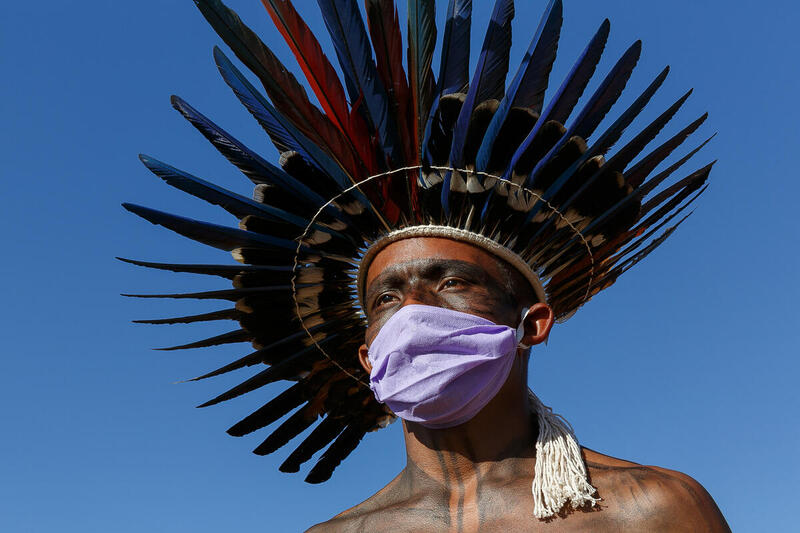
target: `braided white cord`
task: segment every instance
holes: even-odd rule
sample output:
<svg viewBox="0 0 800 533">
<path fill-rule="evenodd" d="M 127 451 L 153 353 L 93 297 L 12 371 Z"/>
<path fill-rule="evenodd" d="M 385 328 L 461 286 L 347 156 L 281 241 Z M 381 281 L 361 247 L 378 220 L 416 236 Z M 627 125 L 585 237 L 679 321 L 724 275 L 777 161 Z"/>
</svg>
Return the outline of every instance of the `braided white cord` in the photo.
<svg viewBox="0 0 800 533">
<path fill-rule="evenodd" d="M 586 469 L 577 440 L 571 427 L 563 417 L 554 413 L 551 408 L 544 405 L 529 388 L 529 399 L 532 410 L 536 413 L 538 424 L 538 435 L 536 445 L 536 459 L 534 477 L 532 484 L 532 493 L 534 501 L 534 515 L 539 519 L 553 518 L 568 502 L 574 510 L 587 505 L 594 507 L 600 499 L 595 488 L 589 483 Z"/>
</svg>

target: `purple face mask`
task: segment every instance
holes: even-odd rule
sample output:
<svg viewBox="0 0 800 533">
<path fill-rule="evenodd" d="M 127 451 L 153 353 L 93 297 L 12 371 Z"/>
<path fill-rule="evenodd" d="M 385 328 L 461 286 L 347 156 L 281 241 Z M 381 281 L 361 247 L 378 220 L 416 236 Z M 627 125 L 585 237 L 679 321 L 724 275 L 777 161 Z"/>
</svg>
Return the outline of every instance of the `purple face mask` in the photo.
<svg viewBox="0 0 800 533">
<path fill-rule="evenodd" d="M 522 321 L 517 329 L 497 324 L 481 317 L 443 308 L 421 305 L 407 305 L 396 312 L 382 327 L 370 346 L 368 355 L 371 363 L 370 386 L 379 402 L 384 403 L 399 417 L 435 429 L 456 426 L 474 417 L 497 393 L 509 375 L 522 334 Z"/>
</svg>

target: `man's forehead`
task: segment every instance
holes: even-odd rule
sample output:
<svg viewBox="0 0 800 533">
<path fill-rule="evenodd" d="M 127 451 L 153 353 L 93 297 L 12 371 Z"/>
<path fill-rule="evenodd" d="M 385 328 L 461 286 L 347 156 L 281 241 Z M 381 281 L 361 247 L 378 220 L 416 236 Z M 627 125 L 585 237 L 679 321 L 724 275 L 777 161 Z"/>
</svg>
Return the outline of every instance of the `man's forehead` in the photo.
<svg viewBox="0 0 800 533">
<path fill-rule="evenodd" d="M 442 259 L 474 264 L 480 267 L 493 276 L 499 279 L 501 275 L 496 258 L 491 254 L 471 244 L 444 238 L 434 237 L 415 237 L 400 240 L 389 244 L 378 253 L 369 266 L 366 278 L 367 287 L 384 271 L 388 268 L 400 264 L 417 263 L 424 260 L 431 260 Z"/>
</svg>

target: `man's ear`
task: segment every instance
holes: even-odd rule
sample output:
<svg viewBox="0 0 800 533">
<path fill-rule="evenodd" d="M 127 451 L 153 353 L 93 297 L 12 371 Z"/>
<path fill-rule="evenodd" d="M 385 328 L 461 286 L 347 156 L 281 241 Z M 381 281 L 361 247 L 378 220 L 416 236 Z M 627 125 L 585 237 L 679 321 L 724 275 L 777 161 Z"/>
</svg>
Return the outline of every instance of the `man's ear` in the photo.
<svg viewBox="0 0 800 533">
<path fill-rule="evenodd" d="M 537 303 L 530 307 L 527 314 L 523 320 L 523 329 L 524 333 L 521 342 L 528 346 L 532 346 L 543 343 L 547 338 L 554 323 L 554 314 L 551 308 L 545 303 Z"/>
<path fill-rule="evenodd" d="M 372 367 L 370 362 L 368 358 L 368 348 L 366 344 L 362 344 L 358 350 L 358 358 L 361 365 L 366 371 L 368 374 L 371 373 Z"/>
</svg>

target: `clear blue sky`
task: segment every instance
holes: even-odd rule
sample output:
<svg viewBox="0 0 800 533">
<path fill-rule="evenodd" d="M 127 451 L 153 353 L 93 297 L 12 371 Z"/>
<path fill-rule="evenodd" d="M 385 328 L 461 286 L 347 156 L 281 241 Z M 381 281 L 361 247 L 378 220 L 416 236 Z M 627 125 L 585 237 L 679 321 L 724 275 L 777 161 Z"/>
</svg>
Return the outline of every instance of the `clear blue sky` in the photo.
<svg viewBox="0 0 800 533">
<path fill-rule="evenodd" d="M 390 480 L 405 464 L 399 424 L 371 435 L 326 485 L 312 486 L 276 470 L 287 451 L 263 459 L 249 453 L 260 439 L 228 437 L 223 430 L 264 400 L 257 394 L 203 411 L 193 408 L 243 377 L 237 375 L 202 384 L 173 384 L 244 354 L 246 346 L 167 353 L 149 350 L 220 333 L 227 325 L 139 326 L 129 320 L 213 310 L 214 303 L 124 300 L 118 293 L 224 288 L 213 280 L 143 270 L 116 262 L 114 255 L 165 261 L 229 261 L 225 253 L 187 241 L 125 213 L 119 202 L 131 201 L 219 222 L 233 222 L 226 214 L 165 186 L 137 161 L 137 152 L 147 153 L 248 195 L 249 183 L 214 151 L 169 105 L 169 94 L 177 94 L 272 159 L 276 151 L 218 76 L 211 57 L 212 45 L 221 44 L 190 1 L 126 1 L 9 2 L 0 19 L 0 99 L 3 231 L 0 406 L 0 530 L 12 532 L 299 531 L 363 500 Z M 675 123 L 677 128 L 708 109 L 711 117 L 699 135 L 720 134 L 694 161 L 695 168 L 717 158 L 711 185 L 695 214 L 663 248 L 554 331 L 548 347 L 534 352 L 530 383 L 543 400 L 570 419 L 582 443 L 607 454 L 690 473 L 710 491 L 735 531 L 795 531 L 798 468 L 798 278 L 800 259 L 797 217 L 800 71 L 797 64 L 797 4 L 787 1 L 680 0 L 653 2 L 566 0 L 564 31 L 553 79 L 560 79 L 605 15 L 613 22 L 610 42 L 601 72 L 635 39 L 644 39 L 643 58 L 622 101 L 629 102 L 666 63 L 673 71 L 648 112 L 653 116 L 690 87 L 696 90 Z M 292 68 L 292 58 L 257 0 L 228 0 Z M 546 2 L 518 1 L 512 73 Z M 473 49 L 479 47 L 491 2 L 480 2 L 473 21 Z M 312 1 L 295 1 L 327 47 L 329 42 Z"/>
</svg>

